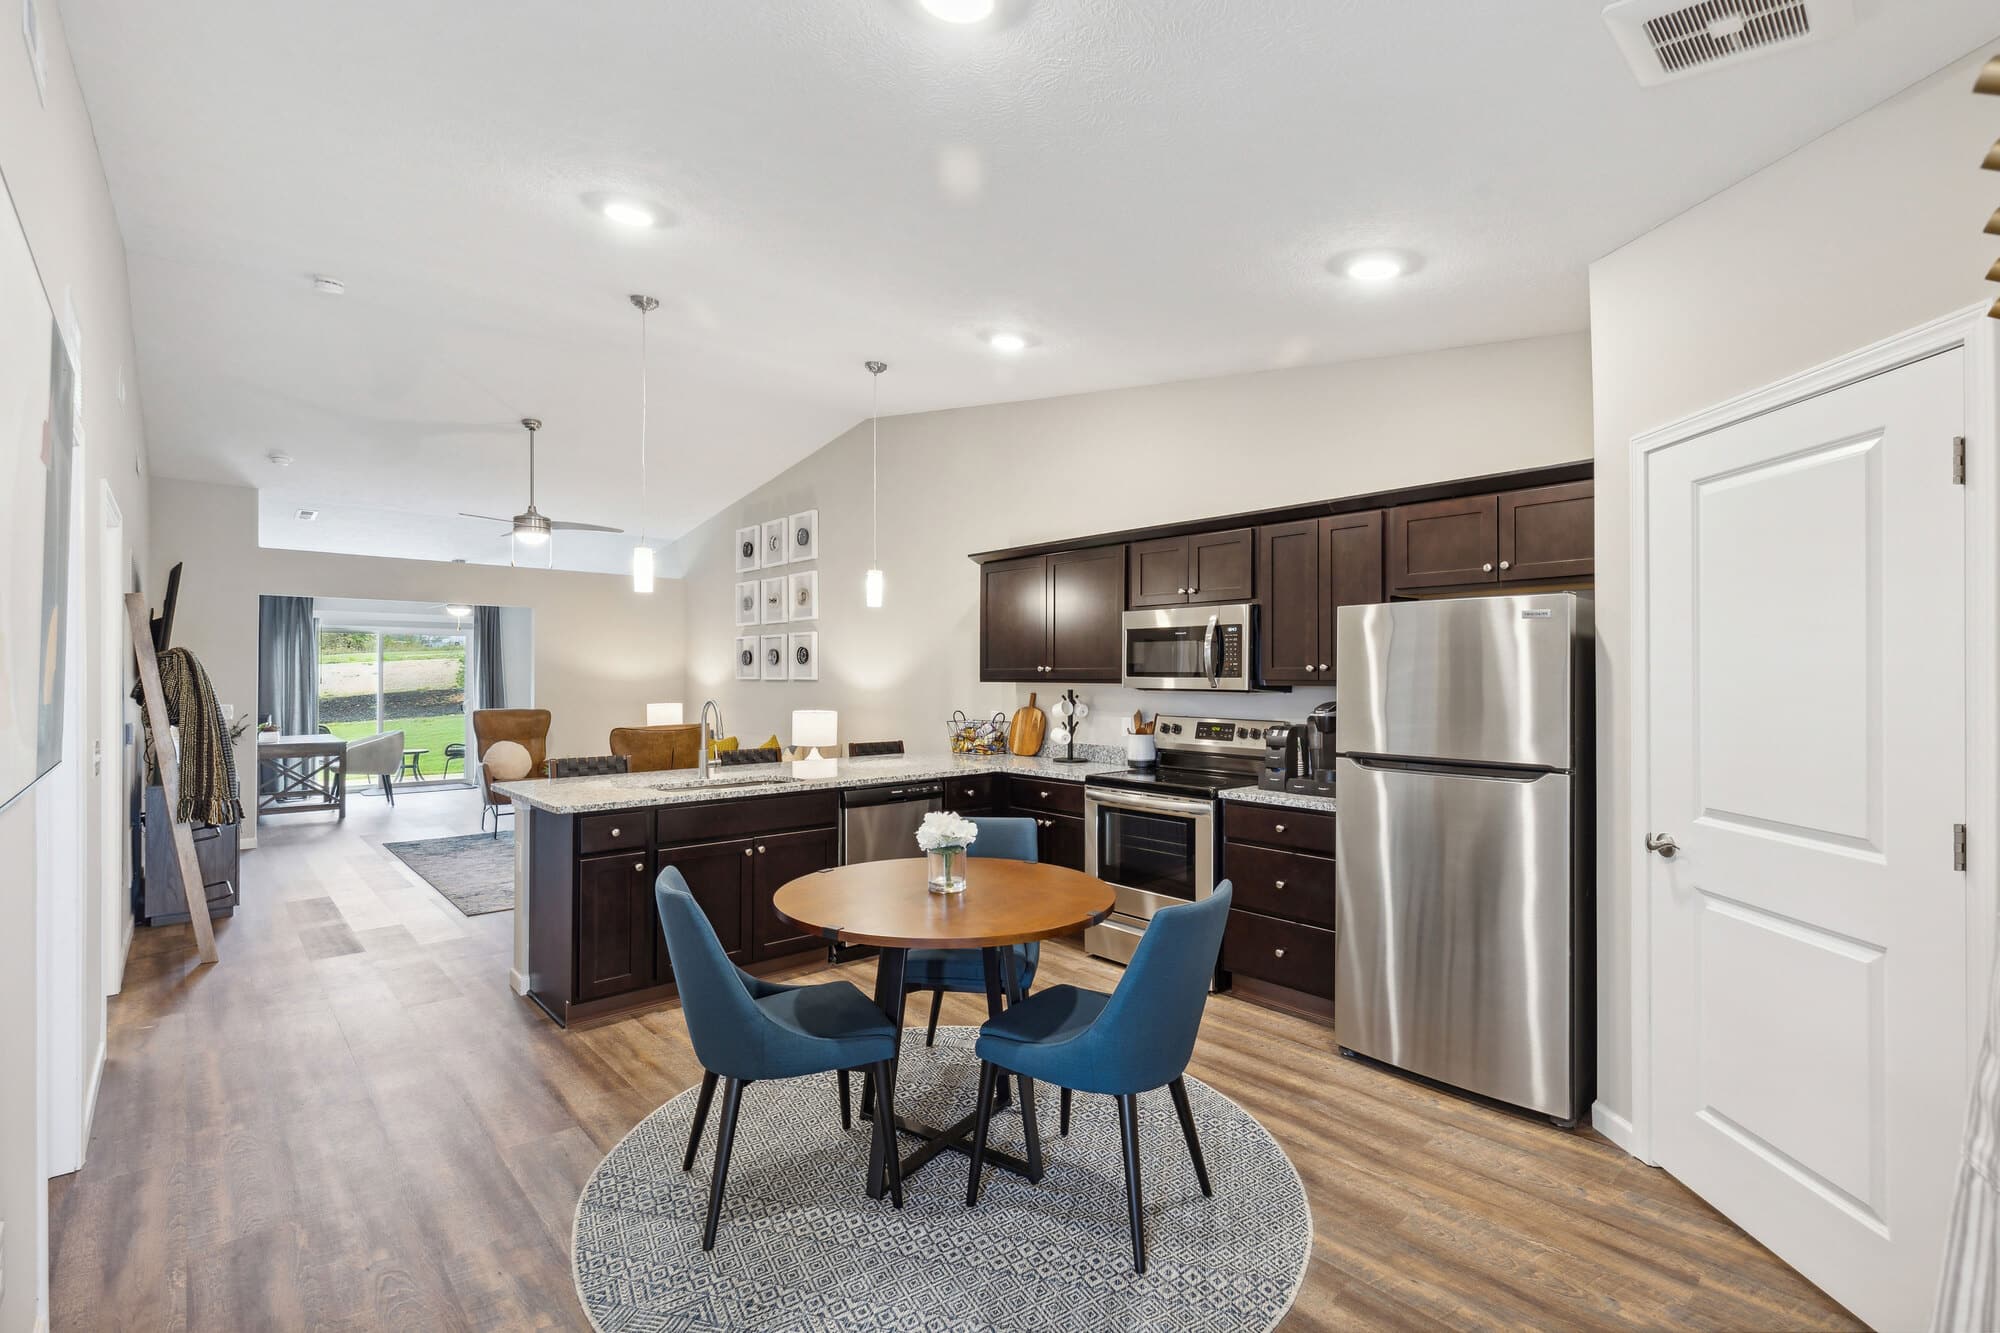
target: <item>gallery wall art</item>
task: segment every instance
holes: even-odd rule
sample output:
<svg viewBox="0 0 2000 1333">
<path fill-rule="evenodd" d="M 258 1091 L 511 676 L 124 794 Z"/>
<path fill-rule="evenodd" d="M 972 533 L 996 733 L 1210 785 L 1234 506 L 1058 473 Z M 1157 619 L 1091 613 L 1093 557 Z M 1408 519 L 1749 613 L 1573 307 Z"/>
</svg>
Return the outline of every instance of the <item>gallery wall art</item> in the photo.
<svg viewBox="0 0 2000 1333">
<path fill-rule="evenodd" d="M 795 569 L 788 573 L 767 572 L 817 561 L 820 554 L 820 515 L 815 508 L 735 528 L 731 563 L 740 577 L 734 586 L 734 623 L 737 631 L 732 652 L 735 679 L 743 681 L 813 681 L 818 679 L 818 632 L 746 634 L 740 631 L 819 620 L 818 569 Z"/>
</svg>

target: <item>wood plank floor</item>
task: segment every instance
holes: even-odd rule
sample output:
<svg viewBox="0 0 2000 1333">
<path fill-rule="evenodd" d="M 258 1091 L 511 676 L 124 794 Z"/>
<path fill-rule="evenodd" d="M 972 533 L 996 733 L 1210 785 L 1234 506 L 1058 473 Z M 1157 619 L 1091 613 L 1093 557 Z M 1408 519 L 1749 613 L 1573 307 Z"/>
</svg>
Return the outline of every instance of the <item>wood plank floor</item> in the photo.
<svg viewBox="0 0 2000 1333">
<path fill-rule="evenodd" d="M 676 1008 L 565 1033 L 508 988 L 512 913 L 465 919 L 375 843 L 474 830 L 478 808 L 471 792 L 410 792 L 393 813 L 373 798 L 354 799 L 344 825 L 322 815 L 266 822 L 260 849 L 244 855 L 245 907 L 218 928 L 221 965 L 197 970 L 185 927 L 138 932 L 122 993 L 112 1001 L 110 1051 L 85 1168 L 50 1187 L 54 1329 L 586 1328 L 572 1289 L 567 1251 L 575 1199 L 594 1164 L 638 1120 L 700 1077 Z M 1326 1029 L 1225 996 L 1211 1001 L 1191 1072 L 1248 1107 L 1282 1142 L 1305 1180 L 1316 1224 L 1311 1265 L 1287 1329 L 1464 1327 L 1851 1328 L 1854 1319 L 1670 1178 L 1595 1138 L 1489 1110 L 1336 1055 Z M 1064 945 L 1045 949 L 1043 979 L 1110 988 L 1119 971 Z M 845 976 L 870 989 L 871 961 L 832 968 L 806 964 L 801 977 Z M 933 1170 L 916 1187 L 962 1190 L 962 1169 Z M 945 1022 L 978 1022 L 981 1005 L 951 996 Z"/>
</svg>

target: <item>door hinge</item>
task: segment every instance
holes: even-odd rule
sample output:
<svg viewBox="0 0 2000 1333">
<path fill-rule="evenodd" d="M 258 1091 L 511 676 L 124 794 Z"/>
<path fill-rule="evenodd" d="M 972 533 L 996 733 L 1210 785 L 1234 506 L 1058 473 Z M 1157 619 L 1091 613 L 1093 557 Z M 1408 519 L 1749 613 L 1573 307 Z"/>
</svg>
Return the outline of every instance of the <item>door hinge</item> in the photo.
<svg viewBox="0 0 2000 1333">
<path fill-rule="evenodd" d="M 1953 825 L 1954 870 L 1965 871 L 1967 867 L 1967 828 L 1965 824 L 1961 823 Z"/>
<path fill-rule="evenodd" d="M 1966 485 L 1966 439 L 1962 435 L 1953 438 L 1952 465 L 1952 480 L 1955 485 Z"/>
</svg>

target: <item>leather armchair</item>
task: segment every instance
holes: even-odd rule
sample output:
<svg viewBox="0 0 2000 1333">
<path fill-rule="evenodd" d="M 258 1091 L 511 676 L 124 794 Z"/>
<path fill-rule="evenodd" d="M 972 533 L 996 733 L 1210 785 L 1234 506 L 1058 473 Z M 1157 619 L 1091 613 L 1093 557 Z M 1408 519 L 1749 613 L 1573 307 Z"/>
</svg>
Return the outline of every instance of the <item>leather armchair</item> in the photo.
<svg viewBox="0 0 2000 1333">
<path fill-rule="evenodd" d="M 661 726 L 614 728 L 609 735 L 610 754 L 629 758 L 631 773 L 696 768 L 699 763 L 701 729 L 699 725 L 665 725 Z"/>
<path fill-rule="evenodd" d="M 531 759 L 530 776 L 545 770 L 547 737 L 552 723 L 552 714 L 546 709 L 483 709 L 472 712 L 472 723 L 476 758 L 482 759 L 489 746 L 502 741 L 512 741 L 524 746 Z M 496 834 L 500 814 L 511 813 L 511 799 L 492 790 L 490 778 L 481 766 L 480 781 L 483 798 L 482 828 L 487 810 L 494 815 Z"/>
</svg>

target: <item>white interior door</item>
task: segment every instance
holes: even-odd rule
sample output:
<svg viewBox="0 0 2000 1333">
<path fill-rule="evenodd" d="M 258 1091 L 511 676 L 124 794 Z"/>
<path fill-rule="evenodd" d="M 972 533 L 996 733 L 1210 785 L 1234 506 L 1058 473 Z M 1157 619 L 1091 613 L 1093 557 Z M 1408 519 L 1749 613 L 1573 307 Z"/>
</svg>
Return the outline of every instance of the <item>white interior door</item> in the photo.
<svg viewBox="0 0 2000 1333">
<path fill-rule="evenodd" d="M 1927 1321 L 1948 1213 L 1967 1085 L 1966 877 L 1954 868 L 1954 826 L 1965 820 L 1965 507 L 1950 470 L 1951 441 L 1964 433 L 1964 351 L 1954 349 L 1649 453 L 1645 553 L 1649 831 L 1675 839 L 1677 855 L 1650 857 L 1654 1152 L 1660 1163 L 1861 1318 L 1880 1328 L 1919 1328 Z"/>
</svg>

